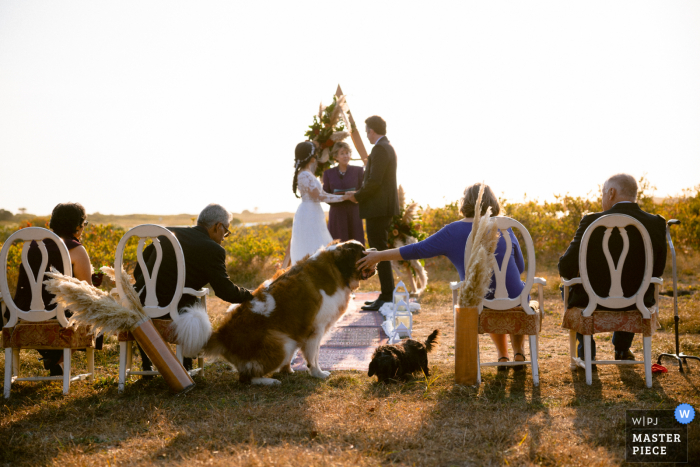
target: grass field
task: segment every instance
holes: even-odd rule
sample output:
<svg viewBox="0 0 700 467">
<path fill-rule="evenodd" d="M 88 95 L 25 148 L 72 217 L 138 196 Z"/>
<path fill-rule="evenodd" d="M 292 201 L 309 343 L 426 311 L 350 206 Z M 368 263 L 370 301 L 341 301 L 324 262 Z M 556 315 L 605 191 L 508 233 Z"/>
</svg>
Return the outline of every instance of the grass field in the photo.
<svg viewBox="0 0 700 467">
<path fill-rule="evenodd" d="M 413 323 L 416 338 L 423 339 L 435 328 L 443 333 L 442 342 L 431 356 L 432 377 L 383 386 L 360 372 L 336 371 L 325 382 L 301 373 L 280 376 L 281 387 L 241 386 L 236 375 L 223 361 L 208 361 L 204 375 L 194 378 L 198 386 L 185 396 L 171 397 L 163 380 L 132 380 L 121 395 L 117 392 L 118 346 L 113 337 L 96 356 L 97 380 L 73 383 L 70 395 L 63 397 L 60 383 L 16 383 L 11 398 L 0 405 L 0 465 L 131 465 L 146 464 L 201 465 L 437 465 L 619 465 L 624 463 L 625 409 L 674 408 L 681 402 L 700 407 L 700 365 L 692 362 L 690 371 L 682 374 L 668 362 L 669 373 L 654 376 L 652 389 L 645 388 L 643 367 L 601 366 L 587 387 L 582 370 L 569 370 L 568 333 L 560 327 L 563 308 L 558 293 L 558 278 L 553 272 L 541 274 L 547 278 L 545 321 L 540 337 L 540 387 L 532 386 L 531 371 L 499 373 L 493 368 L 483 369 L 483 382 L 477 389 L 454 386 L 454 333 L 448 282 L 456 275 L 444 258 L 426 262 L 432 280 Z M 700 355 L 700 297 L 695 276 L 689 275 L 683 285 L 689 292 L 681 298 L 683 351 Z M 673 350 L 672 299 L 661 298 L 662 330 L 653 337 L 653 355 Z M 700 459 L 700 423 L 689 424 L 690 459 Z M 35 351 L 22 352 L 22 371 L 42 373 Z M 613 359 L 610 335 L 597 336 L 599 357 Z M 487 336 L 480 336 L 482 359 L 494 359 L 495 352 Z M 216 322 L 224 312 L 227 304 L 212 298 L 209 311 Z M 85 371 L 85 354 L 75 353 L 76 371 Z M 376 276 L 363 285 L 363 290 L 379 290 Z M 632 351 L 641 356 L 641 338 L 636 337 Z"/>
<path fill-rule="evenodd" d="M 189 226 L 195 224 L 198 214 L 158 215 L 142 214 L 114 215 L 95 213 L 88 215 L 89 221 L 94 224 L 111 224 L 115 226 L 124 228 L 126 230 L 138 225 L 150 223 L 167 226 Z M 240 213 L 232 213 L 234 218 L 244 224 L 270 223 L 283 221 L 284 219 L 291 218 L 295 215 L 287 212 L 273 213 L 254 213 L 247 211 Z M 35 216 L 27 214 L 28 215 L 17 215 L 15 220 L 9 221 L 0 221 L 0 226 L 21 224 L 24 221 L 31 221 L 35 219 Z M 45 219 L 48 222 L 50 215 Z"/>
</svg>

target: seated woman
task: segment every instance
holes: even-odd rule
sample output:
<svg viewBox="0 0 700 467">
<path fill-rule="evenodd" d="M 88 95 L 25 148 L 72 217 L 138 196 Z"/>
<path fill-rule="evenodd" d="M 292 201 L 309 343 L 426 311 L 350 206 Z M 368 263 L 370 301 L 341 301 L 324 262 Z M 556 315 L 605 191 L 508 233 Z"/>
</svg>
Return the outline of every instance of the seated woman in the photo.
<svg viewBox="0 0 700 467">
<path fill-rule="evenodd" d="M 84 228 L 88 223 L 84 207 L 78 203 L 60 203 L 53 209 L 49 225 L 50 229 L 62 239 L 68 248 L 72 267 L 73 277 L 92 285 L 92 267 L 88 253 L 80 241 Z M 21 265 L 14 301 L 19 309 L 26 311 L 31 310 L 31 292 L 29 280 L 24 267 Z M 58 376 L 63 374 L 63 351 L 59 349 L 37 350 L 42 356 L 45 369 L 49 370 L 51 376 Z M 59 271 L 64 272 L 60 253 L 54 242 L 50 240 L 45 240 L 45 244 L 49 258 L 47 272 L 52 266 L 56 267 Z M 38 273 L 42 260 L 42 255 L 36 242 L 32 241 L 29 247 L 27 259 L 34 274 Z M 47 309 L 51 309 L 56 305 L 48 305 L 54 297 L 42 287 L 42 297 Z"/>
<path fill-rule="evenodd" d="M 464 251 L 472 226 L 474 210 L 481 184 L 477 183 L 465 189 L 460 210 L 465 219 L 446 225 L 439 231 L 425 240 L 396 249 L 381 251 L 370 251 L 357 264 L 363 267 L 369 267 L 381 261 L 421 259 L 444 255 L 451 261 L 457 270 L 462 281 L 465 277 L 464 264 Z M 517 238 L 509 228 L 508 231 L 513 245 L 506 272 L 506 285 L 509 298 L 514 298 L 520 295 L 525 285 L 519 277 L 524 270 L 524 259 Z M 482 201 L 482 216 L 490 206 L 495 217 L 501 212 L 498 200 L 489 186 L 485 186 Z M 504 334 L 489 334 L 497 349 L 499 362 L 509 361 L 506 339 Z M 524 335 L 510 335 L 515 361 L 525 361 L 523 345 Z M 506 250 L 506 240 L 500 237 L 494 255 L 499 266 L 503 264 L 503 257 Z M 490 289 L 495 290 L 495 277 L 492 277 Z M 494 292 L 490 291 L 485 298 L 492 299 Z M 514 366 L 515 370 L 523 370 L 524 366 Z M 505 365 L 498 369 L 508 369 Z"/>
</svg>

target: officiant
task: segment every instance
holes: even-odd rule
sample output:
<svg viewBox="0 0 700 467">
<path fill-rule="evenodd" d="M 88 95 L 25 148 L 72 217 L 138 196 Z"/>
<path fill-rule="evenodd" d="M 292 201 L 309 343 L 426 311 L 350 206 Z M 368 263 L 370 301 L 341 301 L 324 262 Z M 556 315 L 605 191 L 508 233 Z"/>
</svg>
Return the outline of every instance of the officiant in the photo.
<svg viewBox="0 0 700 467">
<path fill-rule="evenodd" d="M 334 167 L 323 172 L 323 188 L 327 193 L 339 195 L 358 190 L 362 184 L 365 170 L 361 167 L 350 165 L 351 151 L 349 144 L 341 141 L 334 144 L 331 155 L 339 163 Z M 330 203 L 328 229 L 333 239 L 337 239 L 343 242 L 354 239 L 365 245 L 364 232 L 358 204 L 351 201 L 345 201 L 338 203 Z"/>
</svg>

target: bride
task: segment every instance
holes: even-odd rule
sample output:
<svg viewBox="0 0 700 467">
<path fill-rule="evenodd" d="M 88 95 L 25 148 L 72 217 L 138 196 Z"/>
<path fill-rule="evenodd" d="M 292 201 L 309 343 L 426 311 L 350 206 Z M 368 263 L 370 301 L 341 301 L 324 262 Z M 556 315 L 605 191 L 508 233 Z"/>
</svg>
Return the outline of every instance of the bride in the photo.
<svg viewBox="0 0 700 467">
<path fill-rule="evenodd" d="M 333 203 L 345 201 L 351 198 L 353 193 L 349 192 L 343 195 L 335 195 L 324 192 L 321 184 L 314 174 L 317 167 L 317 161 L 315 156 L 316 148 L 312 142 L 307 141 L 298 144 L 295 149 L 295 173 L 293 183 L 293 191 L 298 198 L 297 187 L 301 195 L 302 201 L 297 210 L 293 221 L 291 245 L 290 249 L 291 265 L 295 264 L 309 254 L 313 254 L 321 247 L 331 242 L 332 238 L 326 225 L 325 216 L 321 206 L 321 202 Z"/>
</svg>

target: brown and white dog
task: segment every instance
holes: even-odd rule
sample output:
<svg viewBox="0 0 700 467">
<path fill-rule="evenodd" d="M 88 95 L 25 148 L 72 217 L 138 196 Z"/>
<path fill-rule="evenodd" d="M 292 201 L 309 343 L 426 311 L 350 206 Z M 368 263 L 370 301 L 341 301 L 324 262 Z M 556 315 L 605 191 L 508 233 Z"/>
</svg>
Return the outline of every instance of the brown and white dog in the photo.
<svg viewBox="0 0 700 467">
<path fill-rule="evenodd" d="M 221 355 L 238 369 L 241 382 L 266 385 L 279 384 L 279 380 L 263 377 L 277 371 L 292 373 L 291 361 L 299 347 L 305 357 L 310 374 L 315 377 L 325 379 L 330 373 L 321 369 L 318 362 L 319 347 L 323 336 L 346 311 L 353 290 L 359 287 L 359 281 L 367 279 L 376 273 L 376 269 L 362 271 L 357 269 L 356 262 L 363 257 L 364 246 L 356 241 L 332 244 L 305 258 L 286 271 L 278 273 L 272 281 L 266 281 L 253 292 L 254 299 L 244 303 L 232 310 L 218 329 L 214 331 L 204 349 L 207 355 Z"/>
</svg>

